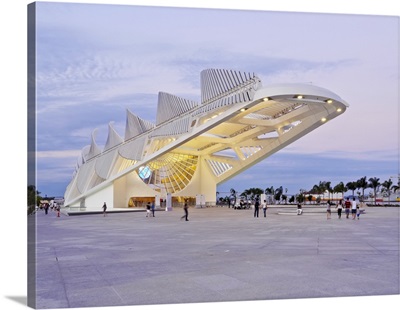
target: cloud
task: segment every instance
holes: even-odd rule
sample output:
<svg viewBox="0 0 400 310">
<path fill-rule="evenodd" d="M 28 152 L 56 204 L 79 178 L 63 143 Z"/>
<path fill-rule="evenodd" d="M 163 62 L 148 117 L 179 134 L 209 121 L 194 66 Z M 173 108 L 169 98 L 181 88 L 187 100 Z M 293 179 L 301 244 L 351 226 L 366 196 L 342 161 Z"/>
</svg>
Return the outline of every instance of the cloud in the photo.
<svg viewBox="0 0 400 310">
<path fill-rule="evenodd" d="M 37 141 L 41 179 L 53 170 L 64 169 L 66 162 L 57 159 L 58 151 L 66 153 L 81 149 L 89 143 L 92 131 L 98 127 L 97 144 L 103 146 L 108 134 L 107 124 L 114 120 L 116 131 L 124 136 L 126 108 L 143 118 L 155 122 L 158 92 L 163 91 L 197 101 L 200 97 L 200 71 L 209 68 L 237 69 L 258 74 L 264 84 L 295 82 L 311 83 L 332 90 L 349 103 L 350 107 L 344 114 L 320 127 L 279 152 L 286 160 L 273 156 L 256 166 L 270 171 L 267 177 L 260 173 L 259 178 L 275 178 L 297 186 L 289 168 L 296 170 L 299 158 L 306 156 L 320 162 L 330 161 L 334 163 L 352 158 L 360 162 L 359 169 L 369 169 L 363 164 L 374 163 L 371 167 L 397 163 L 398 115 L 397 81 L 398 73 L 397 19 L 372 16 L 365 16 L 228 10 L 186 9 L 52 3 L 39 3 L 37 46 L 38 50 L 37 65 Z M 308 171 L 301 171 L 295 179 L 308 178 L 303 175 L 325 175 L 322 165 Z M 251 183 L 252 175 L 259 172 L 250 169 L 239 176 Z M 280 169 L 279 173 L 271 170 L 271 165 Z M 381 50 L 370 46 L 385 46 Z M 72 168 L 75 159 L 71 157 Z"/>
<path fill-rule="evenodd" d="M 42 159 L 44 158 L 49 159 L 47 158 L 54 159 L 62 159 L 69 158 L 73 157 L 75 159 L 81 154 L 81 150 L 74 150 L 60 151 L 54 150 L 56 151 L 42 151 L 36 152 L 36 157 Z"/>
</svg>

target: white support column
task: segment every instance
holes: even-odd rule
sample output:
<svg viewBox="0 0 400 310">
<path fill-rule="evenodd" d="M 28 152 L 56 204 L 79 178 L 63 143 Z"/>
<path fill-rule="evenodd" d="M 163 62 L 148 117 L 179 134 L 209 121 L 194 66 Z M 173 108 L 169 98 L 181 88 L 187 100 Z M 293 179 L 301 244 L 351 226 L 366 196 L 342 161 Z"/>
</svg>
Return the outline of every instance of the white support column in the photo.
<svg viewBox="0 0 400 310">
<path fill-rule="evenodd" d="M 202 208 L 205 207 L 205 196 L 202 194 L 196 194 L 196 206 L 194 207 L 198 208 Z"/>
<path fill-rule="evenodd" d="M 172 211 L 172 198 L 171 193 L 167 193 L 166 198 L 166 207 L 165 211 Z"/>
<path fill-rule="evenodd" d="M 161 207 L 160 199 L 160 195 L 155 195 L 155 209 L 160 209 Z"/>
</svg>

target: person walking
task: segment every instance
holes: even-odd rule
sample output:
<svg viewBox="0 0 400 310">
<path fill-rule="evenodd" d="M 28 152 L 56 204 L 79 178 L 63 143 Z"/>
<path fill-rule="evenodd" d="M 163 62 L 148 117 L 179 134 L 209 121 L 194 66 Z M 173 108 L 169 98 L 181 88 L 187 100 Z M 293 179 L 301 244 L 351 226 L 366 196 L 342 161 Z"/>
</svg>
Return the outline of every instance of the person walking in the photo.
<svg viewBox="0 0 400 310">
<path fill-rule="evenodd" d="M 185 218 L 185 221 L 189 221 L 188 218 L 188 205 L 185 201 L 184 208 L 183 207 L 184 211 L 184 214 L 181 218 L 181 220 Z"/>
<path fill-rule="evenodd" d="M 348 197 L 347 200 L 345 202 L 345 210 L 346 218 L 348 219 L 349 217 L 351 205 L 351 203 Z"/>
<path fill-rule="evenodd" d="M 266 217 L 267 205 L 266 200 L 264 200 L 261 205 L 263 210 L 264 217 Z"/>
<path fill-rule="evenodd" d="M 57 217 L 60 217 L 60 206 L 58 205 L 56 205 Z"/>
<path fill-rule="evenodd" d="M 331 204 L 330 200 L 328 200 L 327 205 L 327 211 L 326 209 L 327 213 L 327 219 L 331 219 Z"/>
<path fill-rule="evenodd" d="M 151 207 L 151 205 L 149 201 L 146 205 L 146 217 L 150 217 Z"/>
<path fill-rule="evenodd" d="M 297 215 L 302 215 L 303 212 L 301 204 L 298 204 L 297 207 Z"/>
<path fill-rule="evenodd" d="M 106 216 L 106 212 L 107 208 L 106 202 L 105 201 L 102 207 L 103 211 L 103 216 L 105 217 Z"/>
<path fill-rule="evenodd" d="M 340 200 L 338 204 L 336 206 L 338 217 L 338 219 L 341 219 L 341 215 L 343 207 L 342 202 L 342 200 Z"/>
<path fill-rule="evenodd" d="M 361 211 L 359 205 L 357 205 L 356 213 L 357 219 L 358 221 L 360 219 L 360 215 Z"/>
<path fill-rule="evenodd" d="M 49 204 L 47 203 L 46 202 L 44 207 L 45 211 L 46 216 L 48 214 Z"/>
<path fill-rule="evenodd" d="M 152 216 L 155 217 L 155 208 L 154 201 L 151 205 L 151 208 Z"/>
<path fill-rule="evenodd" d="M 353 198 L 353 200 L 351 204 L 351 208 L 352 218 L 354 221 L 356 217 L 357 208 L 357 204 L 355 198 Z"/>
</svg>

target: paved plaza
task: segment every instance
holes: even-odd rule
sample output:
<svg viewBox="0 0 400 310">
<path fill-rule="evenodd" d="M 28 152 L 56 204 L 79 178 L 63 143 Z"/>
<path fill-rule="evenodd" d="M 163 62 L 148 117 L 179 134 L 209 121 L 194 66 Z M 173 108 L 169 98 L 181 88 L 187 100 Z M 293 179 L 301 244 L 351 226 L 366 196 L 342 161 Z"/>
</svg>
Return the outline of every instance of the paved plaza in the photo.
<svg viewBox="0 0 400 310">
<path fill-rule="evenodd" d="M 303 215 L 297 216 L 295 207 L 270 207 L 265 218 L 260 211 L 260 218 L 253 218 L 253 210 L 236 210 L 225 208 L 213 207 L 199 209 L 189 208 L 189 221 L 180 220 L 184 210 L 176 208 L 172 211 L 157 211 L 155 217 L 146 218 L 146 212 L 110 213 L 105 217 L 101 214 L 70 216 L 63 214 L 58 219 L 54 211 L 45 216 L 44 211 L 37 211 L 37 308 L 42 309 L 183 303 L 262 300 L 325 297 L 336 297 L 399 294 L 399 208 L 366 208 L 366 213 L 361 215 L 360 220 L 346 219 L 344 215 L 340 221 L 334 212 L 328 221 L 323 208 L 305 207 Z"/>
</svg>

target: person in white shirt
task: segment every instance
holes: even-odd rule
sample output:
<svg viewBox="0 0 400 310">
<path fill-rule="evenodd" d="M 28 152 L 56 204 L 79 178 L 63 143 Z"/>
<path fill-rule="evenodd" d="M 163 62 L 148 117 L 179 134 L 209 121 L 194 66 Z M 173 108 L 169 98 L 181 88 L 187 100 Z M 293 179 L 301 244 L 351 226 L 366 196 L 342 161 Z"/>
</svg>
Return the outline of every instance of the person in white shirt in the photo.
<svg viewBox="0 0 400 310">
<path fill-rule="evenodd" d="M 353 198 L 351 209 L 352 217 L 353 220 L 355 220 L 356 216 L 357 208 L 357 204 L 355 198 Z"/>
<path fill-rule="evenodd" d="M 264 200 L 261 204 L 263 211 L 264 217 L 266 217 L 266 213 L 267 207 L 266 200 Z"/>
</svg>

